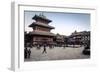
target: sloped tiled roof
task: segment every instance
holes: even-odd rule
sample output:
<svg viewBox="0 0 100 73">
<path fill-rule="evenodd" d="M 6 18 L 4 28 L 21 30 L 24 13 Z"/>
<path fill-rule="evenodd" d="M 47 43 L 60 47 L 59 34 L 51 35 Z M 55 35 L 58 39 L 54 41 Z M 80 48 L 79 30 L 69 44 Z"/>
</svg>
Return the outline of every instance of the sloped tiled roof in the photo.
<svg viewBox="0 0 100 73">
<path fill-rule="evenodd" d="M 29 27 L 40 26 L 49 28 L 54 29 L 54 27 L 47 24 L 42 23 L 38 22 L 34 22 L 30 25 L 29 26 Z"/>
<path fill-rule="evenodd" d="M 33 35 L 37 35 L 50 36 L 54 36 L 56 35 L 50 32 L 42 31 L 34 31 L 29 33 Z"/>
<path fill-rule="evenodd" d="M 81 35 L 90 35 L 90 31 L 84 31 L 80 32 L 72 33 L 71 37 L 72 36 L 76 36 Z"/>
<path fill-rule="evenodd" d="M 51 22 L 53 21 L 47 18 L 45 17 L 47 16 L 41 15 L 36 15 L 31 19 L 37 20 L 38 19 L 42 19 L 49 22 Z"/>
</svg>

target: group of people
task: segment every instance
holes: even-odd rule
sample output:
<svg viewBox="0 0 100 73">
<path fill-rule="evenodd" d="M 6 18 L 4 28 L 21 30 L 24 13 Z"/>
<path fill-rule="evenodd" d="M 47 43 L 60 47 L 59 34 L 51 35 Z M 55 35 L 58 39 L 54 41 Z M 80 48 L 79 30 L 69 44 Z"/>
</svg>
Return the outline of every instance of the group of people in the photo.
<svg viewBox="0 0 100 73">
<path fill-rule="evenodd" d="M 28 49 L 27 46 L 24 50 L 24 57 L 25 59 L 30 58 L 31 53 L 31 49 Z"/>
<path fill-rule="evenodd" d="M 25 47 L 24 52 L 24 58 L 26 59 L 30 59 L 31 53 L 31 48 Z M 42 54 L 47 53 L 46 48 L 46 44 L 43 45 L 43 50 Z M 39 46 L 39 48 L 40 48 L 40 47 Z"/>
</svg>

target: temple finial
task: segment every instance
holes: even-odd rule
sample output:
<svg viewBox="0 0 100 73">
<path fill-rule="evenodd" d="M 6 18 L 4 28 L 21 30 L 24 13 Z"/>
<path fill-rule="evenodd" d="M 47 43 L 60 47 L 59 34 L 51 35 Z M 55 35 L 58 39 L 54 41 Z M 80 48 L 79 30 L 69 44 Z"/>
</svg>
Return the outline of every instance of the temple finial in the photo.
<svg viewBox="0 0 100 73">
<path fill-rule="evenodd" d="M 38 15 L 41 17 L 46 18 L 46 15 L 45 17 L 44 12 L 42 12 Z"/>
</svg>

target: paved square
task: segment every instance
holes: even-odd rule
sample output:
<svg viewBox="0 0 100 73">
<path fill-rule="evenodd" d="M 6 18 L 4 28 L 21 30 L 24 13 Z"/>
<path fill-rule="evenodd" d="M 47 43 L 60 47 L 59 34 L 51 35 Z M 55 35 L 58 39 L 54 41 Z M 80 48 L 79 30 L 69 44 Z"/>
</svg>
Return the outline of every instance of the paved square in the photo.
<svg viewBox="0 0 100 73">
<path fill-rule="evenodd" d="M 72 48 L 74 47 L 64 47 L 66 48 L 62 47 L 56 47 L 52 48 L 46 47 L 46 49 L 47 53 L 42 53 L 43 51 L 43 47 L 40 48 L 42 49 L 36 49 L 38 48 L 35 47 L 31 48 L 31 54 L 30 59 L 25 59 L 25 62 L 30 61 L 39 61 L 52 60 L 62 60 L 75 59 L 87 59 L 91 57 L 88 55 L 83 55 L 82 52 L 84 48 L 85 47 Z"/>
</svg>

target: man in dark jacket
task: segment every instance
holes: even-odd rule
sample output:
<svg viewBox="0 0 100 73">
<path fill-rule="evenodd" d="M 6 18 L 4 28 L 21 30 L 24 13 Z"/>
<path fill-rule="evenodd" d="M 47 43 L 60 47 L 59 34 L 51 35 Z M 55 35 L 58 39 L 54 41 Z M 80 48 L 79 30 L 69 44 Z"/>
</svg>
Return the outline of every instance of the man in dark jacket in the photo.
<svg viewBox="0 0 100 73">
<path fill-rule="evenodd" d="M 44 53 L 48 53 L 46 51 L 46 44 L 44 44 L 44 48 L 42 54 Z"/>
</svg>

